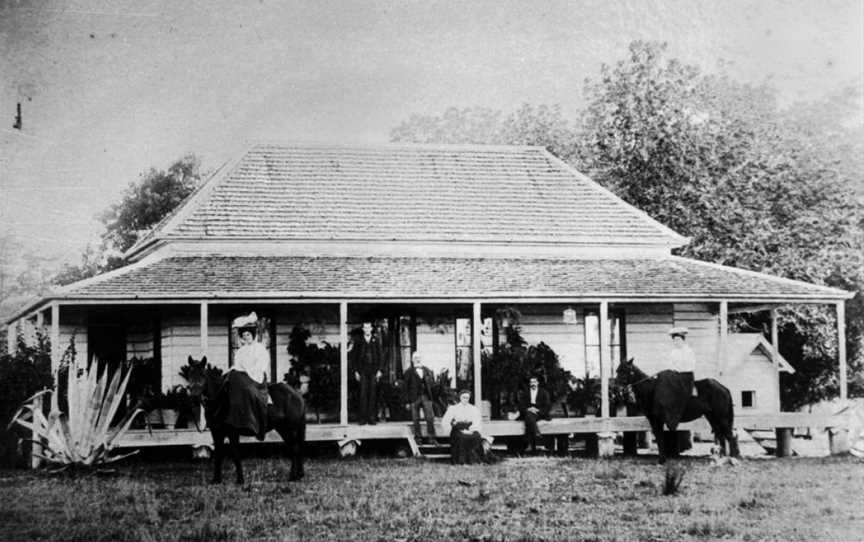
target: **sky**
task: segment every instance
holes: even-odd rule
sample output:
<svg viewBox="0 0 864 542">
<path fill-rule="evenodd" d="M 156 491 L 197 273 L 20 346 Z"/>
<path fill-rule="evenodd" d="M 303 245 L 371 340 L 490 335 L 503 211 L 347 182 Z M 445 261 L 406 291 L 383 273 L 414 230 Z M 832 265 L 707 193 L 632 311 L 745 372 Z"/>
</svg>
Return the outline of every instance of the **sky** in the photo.
<svg viewBox="0 0 864 542">
<path fill-rule="evenodd" d="M 864 0 L 776 1 L 702 1 L 696 0 L 480 2 L 364 2 L 330 1 L 295 2 L 177 1 L 0 1 L 0 229 L 36 253 L 62 261 L 76 262 L 87 243 L 97 241 L 101 226 L 94 216 L 120 197 L 124 188 L 151 167 L 163 169 L 188 152 L 198 154 L 208 169 L 216 168 L 254 140 L 353 142 L 387 142 L 390 129 L 413 114 L 439 114 L 449 107 L 483 106 L 508 111 L 524 103 L 560 104 L 570 114 L 581 106 L 584 80 L 598 75 L 601 64 L 623 59 L 633 39 L 667 41 L 670 55 L 713 72 L 722 61 L 739 81 L 773 84 L 784 103 L 818 99 L 847 85 L 864 86 Z M 18 102 L 22 104 L 23 130 L 12 128 Z"/>
</svg>

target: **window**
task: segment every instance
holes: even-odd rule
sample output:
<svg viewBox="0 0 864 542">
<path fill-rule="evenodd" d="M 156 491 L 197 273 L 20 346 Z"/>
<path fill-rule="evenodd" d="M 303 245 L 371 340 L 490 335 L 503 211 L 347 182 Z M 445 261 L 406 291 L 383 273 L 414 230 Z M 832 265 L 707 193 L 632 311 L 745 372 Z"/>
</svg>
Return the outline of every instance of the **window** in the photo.
<svg viewBox="0 0 864 542">
<path fill-rule="evenodd" d="M 409 315 L 403 315 L 398 317 L 399 341 L 399 347 L 401 359 L 401 365 L 403 373 L 411 367 L 412 359 L 412 354 L 416 349 L 416 328 L 414 318 Z"/>
<path fill-rule="evenodd" d="M 585 350 L 585 364 L 586 376 L 597 379 L 600 375 L 600 346 L 599 311 L 591 309 L 584 312 Z M 609 312 L 610 342 L 610 357 L 612 364 L 610 375 L 614 372 L 618 364 L 626 358 L 626 346 L 624 330 L 624 310 L 615 310 Z"/>
<path fill-rule="evenodd" d="M 741 392 L 741 408 L 751 408 L 755 407 L 755 391 L 749 390 Z"/>
<path fill-rule="evenodd" d="M 456 379 L 455 383 L 457 387 L 467 386 L 473 379 L 472 368 L 472 358 L 473 354 L 472 349 L 472 322 L 470 318 L 456 318 L 456 358 Z"/>
</svg>

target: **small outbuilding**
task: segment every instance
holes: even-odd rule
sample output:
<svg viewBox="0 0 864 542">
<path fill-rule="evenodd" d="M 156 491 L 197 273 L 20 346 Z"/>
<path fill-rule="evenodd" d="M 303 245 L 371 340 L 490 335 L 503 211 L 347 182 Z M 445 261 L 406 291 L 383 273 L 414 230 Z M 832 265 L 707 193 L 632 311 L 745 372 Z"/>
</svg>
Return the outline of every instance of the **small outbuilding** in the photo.
<svg viewBox="0 0 864 542">
<path fill-rule="evenodd" d="M 727 349 L 729 363 L 724 383 L 730 390 L 737 413 L 746 414 L 780 412 L 779 373 L 784 372 L 791 374 L 796 371 L 774 348 L 761 333 L 734 333 L 729 335 Z"/>
</svg>

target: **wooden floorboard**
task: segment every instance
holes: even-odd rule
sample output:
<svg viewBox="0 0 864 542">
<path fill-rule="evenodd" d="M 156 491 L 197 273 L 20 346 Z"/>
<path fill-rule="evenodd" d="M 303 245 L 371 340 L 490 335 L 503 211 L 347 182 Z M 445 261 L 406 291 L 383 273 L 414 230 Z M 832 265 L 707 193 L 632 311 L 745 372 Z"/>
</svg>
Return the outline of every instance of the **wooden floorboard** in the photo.
<svg viewBox="0 0 864 542">
<path fill-rule="evenodd" d="M 371 425 L 308 424 L 307 429 L 307 441 L 330 441 L 378 439 L 395 439 L 406 438 L 411 432 L 410 422 L 387 422 Z M 646 419 L 641 417 L 613 417 L 557 418 L 539 423 L 541 431 L 545 434 L 600 433 L 610 433 L 628 431 L 649 431 L 650 427 Z M 735 420 L 735 427 L 739 429 L 808 428 L 826 428 L 846 425 L 848 419 L 843 415 L 830 415 L 802 413 L 739 414 Z M 120 441 L 120 447 L 133 447 L 187 445 L 209 445 L 211 441 L 210 432 L 193 429 L 129 430 Z M 494 437 L 522 435 L 524 430 L 522 421 L 484 421 L 483 434 Z M 710 428 L 704 418 L 680 425 L 679 429 L 710 433 Z M 277 443 L 282 441 L 275 432 L 270 432 L 264 441 Z M 448 435 L 436 421 L 436 431 L 439 436 Z M 242 440 L 251 443 L 258 442 L 253 438 L 249 437 Z"/>
</svg>

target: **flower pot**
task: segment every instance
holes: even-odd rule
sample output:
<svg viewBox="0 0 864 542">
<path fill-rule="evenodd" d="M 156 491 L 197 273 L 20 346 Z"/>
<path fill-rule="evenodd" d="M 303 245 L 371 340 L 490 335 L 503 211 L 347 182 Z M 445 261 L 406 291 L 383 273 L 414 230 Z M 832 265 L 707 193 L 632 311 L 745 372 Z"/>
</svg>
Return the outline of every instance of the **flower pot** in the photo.
<svg viewBox="0 0 864 542">
<path fill-rule="evenodd" d="M 161 414 L 161 419 L 166 429 L 174 430 L 177 419 L 179 414 L 177 410 L 171 409 L 162 409 L 159 411 Z"/>
<path fill-rule="evenodd" d="M 146 422 L 149 426 L 154 427 L 158 427 L 163 425 L 162 414 L 161 409 L 154 409 L 146 414 Z"/>
</svg>

